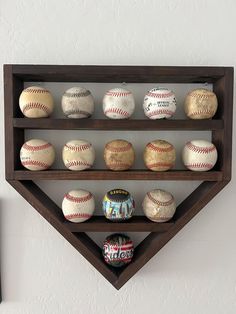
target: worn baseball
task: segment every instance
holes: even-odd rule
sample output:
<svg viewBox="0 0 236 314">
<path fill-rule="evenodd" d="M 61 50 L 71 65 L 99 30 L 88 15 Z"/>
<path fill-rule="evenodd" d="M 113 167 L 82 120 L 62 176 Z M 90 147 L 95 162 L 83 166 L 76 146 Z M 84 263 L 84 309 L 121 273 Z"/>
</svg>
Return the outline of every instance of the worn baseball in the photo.
<svg viewBox="0 0 236 314">
<path fill-rule="evenodd" d="M 203 140 L 194 140 L 187 142 L 183 149 L 182 154 L 182 159 L 184 164 L 187 169 L 194 171 L 207 171 L 213 168 L 216 163 L 217 159 L 217 150 L 214 144 L 210 142 Z"/>
<path fill-rule="evenodd" d="M 208 119 L 212 118 L 215 114 L 217 110 L 218 104 L 217 98 L 214 92 L 211 91 L 206 89 L 196 89 L 188 93 L 185 99 L 184 108 L 186 115 L 191 119 Z"/>
<path fill-rule="evenodd" d="M 170 143 L 164 140 L 154 140 L 147 144 L 144 151 L 144 162 L 147 168 L 153 171 L 165 171 L 170 169 L 173 168 L 174 164 L 175 164 L 176 154 L 174 146 Z"/>
<path fill-rule="evenodd" d="M 106 92 L 103 99 L 103 109 L 104 113 L 108 118 L 113 119 L 127 119 L 133 114 L 135 107 L 135 103 L 133 95 L 131 91 L 126 90 L 122 88 L 115 88 Z"/>
<path fill-rule="evenodd" d="M 53 163 L 55 159 L 55 151 L 52 145 L 46 141 L 39 139 L 31 139 L 23 144 L 20 151 L 20 156 L 21 164 L 26 168 L 29 170 L 35 171 L 44 170 L 48 169 Z"/>
<path fill-rule="evenodd" d="M 32 118 L 42 118 L 50 116 L 50 115 L 53 111 L 54 104 L 53 103 L 53 98 L 50 92 L 46 89 L 42 87 L 36 86 L 32 86 L 23 90 L 20 96 L 19 101 L 19 105 L 21 110 L 25 117 Z"/>
<path fill-rule="evenodd" d="M 154 88 L 149 91 L 145 96 L 143 104 L 144 114 L 150 119 L 157 120 L 155 119 L 171 118 L 174 114 L 176 110 L 176 101 L 175 94 L 171 90 L 164 88 Z"/>
<path fill-rule="evenodd" d="M 70 170 L 80 171 L 83 170 L 88 169 L 92 167 L 95 160 L 95 151 L 91 143 L 88 142 L 84 140 L 74 140 L 67 142 L 64 146 L 62 152 L 62 158 L 65 166 Z"/>
<path fill-rule="evenodd" d="M 90 91 L 82 87 L 73 87 L 67 90 L 66 90 L 62 97 L 61 103 L 62 105 L 62 109 L 65 115 L 69 118 L 78 118 L 76 119 L 86 118 L 90 117 L 93 114 L 94 110 L 94 101 L 93 96 L 92 96 Z"/>
<path fill-rule="evenodd" d="M 62 202 L 62 210 L 64 215 L 66 219 L 72 222 L 77 223 L 83 222 L 87 220 L 92 216 L 95 209 L 95 201 L 93 196 L 91 192 L 84 190 L 78 189 L 80 190 L 73 190 L 65 194 L 64 198 Z"/>
<path fill-rule="evenodd" d="M 156 189 L 152 191 L 151 191 L 146 194 L 142 204 L 143 210 L 148 219 L 155 222 L 165 222 L 171 219 L 173 216 L 176 210 L 176 204 L 174 198 L 170 193 L 160 189 Z"/>
<path fill-rule="evenodd" d="M 107 167 L 111 170 L 118 171 L 127 170 L 131 168 L 134 162 L 135 156 L 135 155 L 133 147 L 131 143 L 125 140 L 119 139 L 108 142 L 105 146 L 104 153 L 104 159 Z"/>
</svg>

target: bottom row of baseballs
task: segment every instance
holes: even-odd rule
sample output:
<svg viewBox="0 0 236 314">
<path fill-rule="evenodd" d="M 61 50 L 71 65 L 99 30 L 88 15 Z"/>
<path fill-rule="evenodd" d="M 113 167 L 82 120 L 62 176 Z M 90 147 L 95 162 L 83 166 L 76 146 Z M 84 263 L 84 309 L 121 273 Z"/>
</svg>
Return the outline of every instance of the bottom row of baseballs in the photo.
<svg viewBox="0 0 236 314">
<path fill-rule="evenodd" d="M 83 222 L 90 218 L 93 214 L 95 209 L 95 201 L 91 192 L 84 190 L 72 190 L 65 195 L 62 204 L 62 210 L 66 219 L 72 222 L 77 223 Z M 159 189 L 155 189 L 147 193 L 145 196 L 142 204 L 143 210 L 147 218 L 154 222 L 166 222 L 172 218 L 176 209 L 176 204 L 173 196 L 168 192 Z M 135 201 L 128 191 L 118 188 L 107 192 L 103 199 L 103 203 L 102 205 L 104 214 L 106 218 L 112 221 L 117 222 L 126 220 L 132 217 L 135 209 Z"/>
</svg>

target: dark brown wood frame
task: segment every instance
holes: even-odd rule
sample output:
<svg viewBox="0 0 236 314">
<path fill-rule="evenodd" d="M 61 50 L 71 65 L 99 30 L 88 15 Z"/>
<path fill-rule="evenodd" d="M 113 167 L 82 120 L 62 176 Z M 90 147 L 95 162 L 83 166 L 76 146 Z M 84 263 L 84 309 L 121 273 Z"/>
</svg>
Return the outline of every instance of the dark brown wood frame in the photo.
<svg viewBox="0 0 236 314">
<path fill-rule="evenodd" d="M 172 238 L 218 193 L 224 188 L 231 178 L 232 130 L 233 84 L 233 67 L 169 67 L 147 66 L 88 66 L 32 65 L 4 65 L 5 107 L 5 138 L 6 160 L 6 180 L 57 230 L 118 290 L 140 269 Z M 74 172 L 63 170 L 54 170 L 31 172 L 23 169 L 19 160 L 19 152 L 24 140 L 24 129 L 56 129 L 63 130 L 68 129 L 113 130 L 212 130 L 212 142 L 218 147 L 218 160 L 214 170 L 208 172 L 172 171 L 157 173 L 145 170 L 136 170 L 124 172 L 113 172 L 106 170 L 92 170 L 81 172 Z M 146 119 L 140 120 L 119 120 L 91 119 L 78 121 L 73 119 L 29 119 L 23 117 L 18 105 L 18 99 L 26 81 L 72 82 L 153 83 L 212 83 L 219 102 L 219 107 L 215 116 L 212 120 L 169 120 L 151 121 Z M 136 217 L 125 223 L 112 223 L 101 217 L 94 217 L 90 220 L 81 224 L 75 224 L 66 222 L 59 208 L 32 180 L 46 180 L 165 180 L 199 180 L 203 181 L 196 190 L 189 195 L 178 207 L 175 216 L 170 222 L 157 224 L 153 223 L 142 216 Z M 87 231 L 107 231 L 111 232 L 124 231 L 151 232 L 136 248 L 134 258 L 130 264 L 117 270 L 104 263 L 100 248 L 86 235 Z"/>
</svg>

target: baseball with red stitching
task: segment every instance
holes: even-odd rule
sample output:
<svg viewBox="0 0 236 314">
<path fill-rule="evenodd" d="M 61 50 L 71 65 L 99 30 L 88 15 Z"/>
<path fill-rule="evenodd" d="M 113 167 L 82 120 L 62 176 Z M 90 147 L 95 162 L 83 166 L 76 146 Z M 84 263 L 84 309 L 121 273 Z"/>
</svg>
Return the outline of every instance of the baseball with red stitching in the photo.
<svg viewBox="0 0 236 314">
<path fill-rule="evenodd" d="M 122 88 L 113 88 L 115 89 L 108 90 L 105 94 L 103 100 L 103 111 L 106 116 L 111 119 L 128 119 L 133 113 L 135 109 L 135 103 L 134 98 L 132 92 Z"/>
<path fill-rule="evenodd" d="M 62 202 L 62 211 L 66 219 L 72 222 L 77 223 L 83 222 L 89 219 L 93 215 L 95 208 L 95 202 L 94 197 L 91 192 L 85 190 L 79 189 L 77 190 L 73 190 L 65 194 L 65 195 Z"/>
<path fill-rule="evenodd" d="M 62 152 L 62 158 L 65 166 L 70 170 L 79 171 L 91 168 L 92 167 L 95 160 L 95 151 L 91 143 L 88 142 L 84 140 L 74 140 L 67 142 L 64 146 Z"/>
<path fill-rule="evenodd" d="M 146 194 L 142 204 L 143 210 L 148 219 L 149 219 L 154 222 L 165 222 L 171 219 L 173 216 L 176 210 L 176 205 L 175 200 L 172 194 L 166 191 L 160 189 L 156 189 L 151 191 Z"/>
<path fill-rule="evenodd" d="M 212 118 L 215 114 L 217 110 L 218 104 L 217 98 L 214 92 L 211 91 L 206 89 L 196 89 L 188 93 L 185 99 L 184 108 L 186 115 L 191 119 L 208 119 Z"/>
<path fill-rule="evenodd" d="M 53 163 L 55 159 L 55 151 L 52 145 L 46 141 L 39 139 L 31 139 L 23 144 L 20 151 L 20 156 L 21 164 L 26 168 L 29 170 L 35 171 L 44 170 L 48 169 Z"/>
<path fill-rule="evenodd" d="M 187 169 L 194 171 L 207 171 L 213 168 L 216 163 L 218 154 L 217 155 L 217 150 L 214 144 L 208 141 L 202 140 L 193 140 L 188 142 L 187 142 L 184 147 L 182 153 L 182 159 L 184 164 Z"/>
<path fill-rule="evenodd" d="M 174 114 L 176 110 L 176 98 L 174 92 L 166 88 L 163 88 L 159 87 L 157 88 L 152 89 L 145 95 L 143 104 L 144 114 L 150 119 L 157 120 L 155 119 L 171 118 Z"/>
<path fill-rule="evenodd" d="M 144 162 L 147 168 L 153 171 L 166 171 L 172 168 L 173 168 L 174 164 L 175 164 L 176 154 L 174 146 L 170 143 L 164 140 L 154 140 L 147 144 L 145 148 L 143 158 L 144 156 Z"/>
<path fill-rule="evenodd" d="M 93 96 L 92 96 L 90 91 L 82 87 L 77 86 L 79 87 L 73 87 L 65 91 L 65 92 L 62 97 L 61 103 L 62 105 L 62 109 L 65 115 L 69 118 L 78 118 L 76 119 L 86 118 L 90 117 L 93 114 L 94 110 L 94 101 Z"/>
<path fill-rule="evenodd" d="M 120 139 L 116 139 L 107 143 L 105 146 L 104 153 L 104 158 L 107 168 L 114 171 L 121 171 L 130 169 L 133 165 L 135 158 L 135 153 L 133 147 L 131 143 L 125 140 Z"/>
<path fill-rule="evenodd" d="M 50 92 L 46 89 L 42 87 L 38 86 L 32 86 L 23 90 L 19 98 L 19 105 L 22 112 L 25 117 L 32 118 L 42 118 L 50 116 L 53 111 L 54 106 L 53 102 L 53 98 Z"/>
</svg>

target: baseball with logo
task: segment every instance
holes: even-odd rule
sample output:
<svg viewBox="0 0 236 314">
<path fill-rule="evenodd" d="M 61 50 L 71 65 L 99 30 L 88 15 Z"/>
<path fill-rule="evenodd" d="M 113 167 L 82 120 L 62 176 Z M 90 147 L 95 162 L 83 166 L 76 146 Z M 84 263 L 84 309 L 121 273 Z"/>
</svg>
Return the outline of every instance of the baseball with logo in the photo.
<svg viewBox="0 0 236 314">
<path fill-rule="evenodd" d="M 133 198 L 128 191 L 121 189 L 114 189 L 106 193 L 103 200 L 103 211 L 105 215 L 106 218 L 113 221 L 121 221 L 126 220 L 131 218 L 135 209 L 135 203 Z"/>
<path fill-rule="evenodd" d="M 174 146 L 170 143 L 164 140 L 154 140 L 147 144 L 144 151 L 144 162 L 147 168 L 153 171 L 166 171 L 174 167 L 176 156 L 176 154 Z"/>
<path fill-rule="evenodd" d="M 176 204 L 174 198 L 172 194 L 166 191 L 160 189 L 156 189 L 151 191 L 146 194 L 142 204 L 143 210 L 148 219 L 149 219 L 154 222 L 165 222 L 171 219 L 173 216 L 176 210 Z"/>
<path fill-rule="evenodd" d="M 135 103 L 134 98 L 132 92 L 122 88 L 115 88 L 106 92 L 103 99 L 103 111 L 106 116 L 111 119 L 128 119 L 133 113 L 135 109 Z"/>
<path fill-rule="evenodd" d="M 103 244 L 103 248 L 102 252 L 106 263 L 114 267 L 121 267 L 131 262 L 134 252 L 134 248 L 133 241 L 127 236 L 123 234 L 120 234 L 116 233 L 118 234 L 113 234 L 107 237 Z"/>
<path fill-rule="evenodd" d="M 214 144 L 208 141 L 202 140 L 194 140 L 187 142 L 184 147 L 182 153 L 182 159 L 184 164 L 187 169 L 194 171 L 207 171 L 212 169 L 216 163 L 217 161 L 217 157 L 218 155 L 217 150 Z"/>
<path fill-rule="evenodd" d="M 46 89 L 42 87 L 38 86 L 32 86 L 23 90 L 19 98 L 19 105 L 22 112 L 25 117 L 32 118 L 42 118 L 50 116 L 53 111 L 54 106 L 53 99 L 53 98 L 50 92 Z"/>
<path fill-rule="evenodd" d="M 91 143 L 88 142 L 84 140 L 74 140 L 67 142 L 64 146 L 62 152 L 62 158 L 65 166 L 70 170 L 79 171 L 91 168 L 92 167 L 95 160 L 95 151 Z"/>
<path fill-rule="evenodd" d="M 93 113 L 94 111 L 94 101 L 93 96 L 92 96 L 90 91 L 82 87 L 73 87 L 67 90 L 66 90 L 62 97 L 61 103 L 64 114 L 69 118 L 78 118 L 76 119 L 86 118 L 90 117 Z"/>
<path fill-rule="evenodd" d="M 85 190 L 79 189 L 77 190 L 73 190 L 65 194 L 65 195 L 62 202 L 62 210 L 65 217 L 68 220 L 75 223 L 80 223 L 85 221 L 89 219 L 93 215 L 95 208 L 95 201 L 93 196 L 91 192 Z"/>
<path fill-rule="evenodd" d="M 158 87 L 160 88 L 154 88 L 152 89 L 145 95 L 143 104 L 144 114 L 150 119 L 157 120 L 155 119 L 171 118 L 174 114 L 176 110 L 176 99 L 175 94 L 171 90 L 164 88 Z"/>
</svg>

